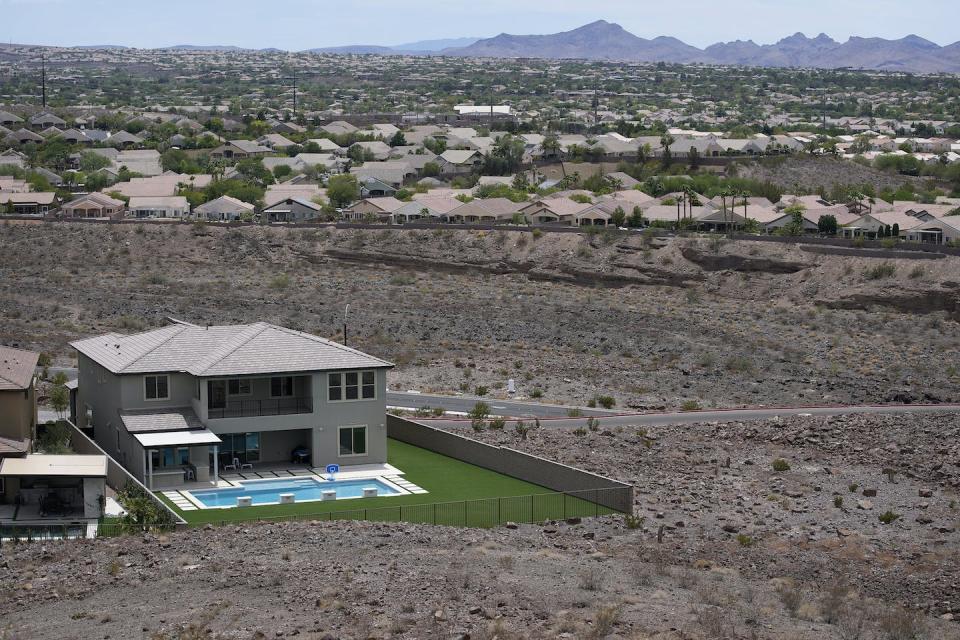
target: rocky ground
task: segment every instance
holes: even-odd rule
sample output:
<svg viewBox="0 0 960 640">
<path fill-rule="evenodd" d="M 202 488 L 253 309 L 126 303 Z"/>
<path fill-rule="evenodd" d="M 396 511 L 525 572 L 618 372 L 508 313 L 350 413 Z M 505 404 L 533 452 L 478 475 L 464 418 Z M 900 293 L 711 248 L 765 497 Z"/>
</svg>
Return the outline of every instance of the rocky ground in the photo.
<svg viewBox="0 0 960 640">
<path fill-rule="evenodd" d="M 744 165 L 738 165 L 738 175 L 772 183 L 778 186 L 787 193 L 807 193 L 810 189 L 823 188 L 828 195 L 836 185 L 861 188 L 865 185 L 869 185 L 877 192 L 886 189 L 898 189 L 905 183 L 913 184 L 916 189 L 922 187 L 929 181 L 925 178 L 902 175 L 895 172 L 886 172 L 853 162 L 830 157 L 821 157 L 805 155 L 796 155 L 782 158 L 767 158 Z"/>
<path fill-rule="evenodd" d="M 537 428 L 522 440 L 513 430 L 472 432 L 474 437 L 523 449 L 637 484 L 636 522 L 617 517 L 480 530 L 374 523 L 295 523 L 200 529 L 170 534 L 0 547 L 0 620 L 7 638 L 467 638 L 619 638 L 675 640 L 731 638 L 798 639 L 960 639 L 960 566 L 958 562 L 959 415 L 821 417 L 601 432 Z M 889 511 L 898 516 L 885 525 L 878 516 Z M 790 468 L 774 471 L 773 461 L 780 459 Z"/>
<path fill-rule="evenodd" d="M 445 231 L 361 231 L 260 228 L 231 229 L 182 225 L 13 224 L 0 222 L 0 316 L 0 342 L 50 352 L 61 365 L 74 362 L 67 341 L 107 331 L 131 332 L 162 325 L 169 315 L 200 323 L 270 321 L 340 339 L 345 304 L 350 303 L 350 343 L 398 363 L 390 378 L 391 388 L 452 393 L 486 387 L 491 395 L 505 395 L 506 380 L 515 378 L 520 395 L 580 405 L 597 395 L 613 395 L 618 407 L 671 408 L 693 400 L 703 406 L 956 400 L 960 266 L 959 258 L 925 261 L 820 255 L 782 244 L 689 238 L 650 240 L 638 234 L 629 236 Z M 893 268 L 877 277 L 876 267 L 886 262 Z"/>
</svg>

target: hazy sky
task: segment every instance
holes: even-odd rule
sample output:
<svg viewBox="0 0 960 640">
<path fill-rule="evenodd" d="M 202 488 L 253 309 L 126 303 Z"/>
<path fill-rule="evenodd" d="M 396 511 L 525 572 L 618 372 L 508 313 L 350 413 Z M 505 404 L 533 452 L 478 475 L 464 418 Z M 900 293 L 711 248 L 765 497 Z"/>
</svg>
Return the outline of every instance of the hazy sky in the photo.
<svg viewBox="0 0 960 640">
<path fill-rule="evenodd" d="M 0 41 L 57 45 L 115 44 L 142 47 L 158 47 L 179 44 L 234 45 L 256 48 L 273 47 L 292 50 L 350 44 L 398 44 L 418 40 L 470 36 L 488 37 L 500 33 L 548 33 L 567 30 L 598 19 L 616 22 L 640 37 L 671 35 L 697 46 L 735 39 L 751 39 L 764 45 L 801 30 L 812 37 L 823 31 L 841 42 L 851 35 L 897 38 L 914 33 L 944 46 L 960 39 L 960 0 L 726 0 L 674 0 L 670 2 L 637 0 L 340 0 L 21 0 L 0 0 Z"/>
</svg>

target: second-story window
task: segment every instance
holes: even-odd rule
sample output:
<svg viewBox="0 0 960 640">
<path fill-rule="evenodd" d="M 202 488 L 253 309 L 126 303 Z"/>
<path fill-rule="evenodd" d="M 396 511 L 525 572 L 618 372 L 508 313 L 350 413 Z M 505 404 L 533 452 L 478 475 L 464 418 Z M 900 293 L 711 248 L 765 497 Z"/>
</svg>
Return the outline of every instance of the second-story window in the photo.
<svg viewBox="0 0 960 640">
<path fill-rule="evenodd" d="M 293 376 L 282 376 L 280 377 L 271 377 L 271 397 L 291 397 L 294 395 L 293 390 Z"/>
<path fill-rule="evenodd" d="M 164 400 L 169 399 L 169 379 L 167 375 L 153 375 L 144 377 L 145 389 L 145 400 Z"/>
<path fill-rule="evenodd" d="M 347 400 L 370 399 L 376 399 L 375 371 L 356 371 L 340 373 L 328 373 L 328 400 L 334 402 Z"/>
</svg>

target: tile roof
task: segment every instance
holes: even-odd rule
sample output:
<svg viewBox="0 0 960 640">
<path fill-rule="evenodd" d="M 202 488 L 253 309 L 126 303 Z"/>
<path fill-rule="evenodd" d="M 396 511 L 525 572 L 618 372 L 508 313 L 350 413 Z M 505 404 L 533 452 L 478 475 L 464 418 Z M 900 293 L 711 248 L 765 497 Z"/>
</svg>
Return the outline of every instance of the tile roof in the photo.
<svg viewBox="0 0 960 640">
<path fill-rule="evenodd" d="M 206 428 L 191 408 L 172 408 L 133 410 L 121 410 L 120 417 L 128 433 L 178 431 L 200 429 Z"/>
<path fill-rule="evenodd" d="M 0 346 L 0 390 L 22 390 L 28 388 L 32 381 L 39 357 L 38 353 L 8 347 Z"/>
<path fill-rule="evenodd" d="M 203 377 L 362 368 L 393 367 L 391 363 L 317 336 L 258 321 L 254 324 L 204 327 L 186 324 L 175 324 L 160 329 L 132 335 L 108 334 L 71 343 L 74 348 L 116 374 L 176 371 Z"/>
</svg>

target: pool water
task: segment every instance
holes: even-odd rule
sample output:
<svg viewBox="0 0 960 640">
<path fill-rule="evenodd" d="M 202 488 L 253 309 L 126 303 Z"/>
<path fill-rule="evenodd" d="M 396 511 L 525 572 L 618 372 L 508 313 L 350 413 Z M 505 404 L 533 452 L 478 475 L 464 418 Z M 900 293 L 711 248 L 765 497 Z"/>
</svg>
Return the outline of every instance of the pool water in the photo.
<svg viewBox="0 0 960 640">
<path fill-rule="evenodd" d="M 321 500 L 323 491 L 335 490 L 338 500 L 362 497 L 364 489 L 376 488 L 379 496 L 399 495 L 401 491 L 378 479 L 370 479 L 331 481 L 309 477 L 271 480 L 259 480 L 240 482 L 242 486 L 225 489 L 216 489 L 190 492 L 195 499 L 208 508 L 227 507 L 236 507 L 238 497 L 247 496 L 252 499 L 252 505 L 280 504 L 280 494 L 293 494 L 296 503 Z"/>
</svg>

